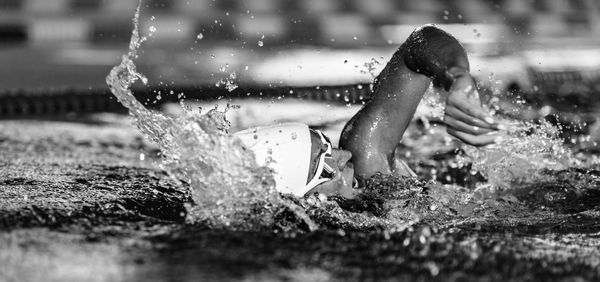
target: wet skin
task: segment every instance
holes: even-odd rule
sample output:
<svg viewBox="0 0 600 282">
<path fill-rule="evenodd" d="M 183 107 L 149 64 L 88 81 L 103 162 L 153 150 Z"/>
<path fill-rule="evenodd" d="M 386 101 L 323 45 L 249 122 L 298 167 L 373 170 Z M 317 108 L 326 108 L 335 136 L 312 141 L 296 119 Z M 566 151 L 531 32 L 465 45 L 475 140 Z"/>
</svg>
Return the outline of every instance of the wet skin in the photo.
<svg viewBox="0 0 600 282">
<path fill-rule="evenodd" d="M 504 127 L 498 124 L 481 105 L 475 83 L 469 72 L 469 65 L 465 50 L 454 37 L 433 26 L 428 25 L 417 29 L 398 50 L 375 81 L 374 92 L 371 99 L 346 125 L 342 132 L 340 140 L 340 148 L 351 153 L 352 168 L 348 166 L 338 167 L 338 174 L 344 175 L 353 168 L 354 176 L 360 181 L 369 178 L 379 172 L 386 174 L 411 177 L 416 176 L 401 159 L 396 159 L 394 153 L 406 129 L 410 123 L 420 101 L 431 83 L 448 91 L 444 119 L 449 134 L 468 144 L 482 146 L 499 141 L 500 136 L 498 130 Z M 316 187 L 312 191 L 321 191 L 327 195 L 331 193 L 351 196 L 357 194 L 342 176 L 340 179 L 324 183 Z M 333 158 L 348 163 L 350 163 L 339 155 Z M 335 188 L 329 186 L 342 185 Z"/>
<path fill-rule="evenodd" d="M 353 189 L 355 183 L 354 174 L 354 169 L 353 164 L 349 162 L 352 157 L 352 155 L 350 151 L 338 149 L 332 149 L 332 153 L 331 158 L 326 158 L 325 162 L 335 170 L 334 178 L 328 181 L 318 185 L 314 188 L 307 192 L 308 195 L 317 192 L 326 195 L 339 195 L 348 198 L 353 198 L 358 194 L 359 190 Z M 311 141 L 312 145 L 311 150 L 311 158 L 310 171 L 307 182 L 316 174 L 317 167 L 320 154 L 326 150 L 326 146 L 321 140 L 318 134 L 311 130 Z"/>
<path fill-rule="evenodd" d="M 318 185 L 306 194 L 308 195 L 317 192 L 328 196 L 337 195 L 347 198 L 354 198 L 359 194 L 360 190 L 354 188 L 354 166 L 352 162 L 350 162 L 352 155 L 350 151 L 338 149 L 333 149 L 332 154 L 332 158 L 325 160 L 329 165 L 335 169 L 335 175 L 333 179 Z"/>
</svg>

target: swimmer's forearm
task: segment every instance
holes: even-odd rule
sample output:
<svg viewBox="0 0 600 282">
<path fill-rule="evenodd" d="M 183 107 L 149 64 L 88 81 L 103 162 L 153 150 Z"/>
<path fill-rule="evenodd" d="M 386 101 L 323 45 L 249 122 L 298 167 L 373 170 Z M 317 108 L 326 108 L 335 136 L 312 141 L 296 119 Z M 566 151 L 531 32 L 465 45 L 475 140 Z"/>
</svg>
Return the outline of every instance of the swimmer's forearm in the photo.
<svg viewBox="0 0 600 282">
<path fill-rule="evenodd" d="M 340 139 L 340 147 L 347 150 L 351 151 L 356 175 L 362 178 L 367 178 L 378 172 L 391 173 L 394 152 L 411 120 L 423 95 L 433 80 L 435 85 L 442 86 L 448 90 L 452 85 L 456 77 L 468 75 L 469 69 L 469 64 L 465 50 L 454 37 L 434 26 L 424 26 L 412 33 L 406 41 L 398 50 L 375 81 L 374 90 L 371 101 L 364 106 L 345 126 Z"/>
<path fill-rule="evenodd" d="M 402 137 L 404 132 L 410 123 L 418 105 L 431 82 L 430 78 L 412 71 L 402 64 L 390 69 L 388 73 L 384 71 L 378 78 L 380 83 L 376 88 L 372 96 L 372 101 L 365 108 L 370 109 L 365 112 L 371 115 L 370 120 L 381 119 L 386 122 L 379 122 L 376 128 L 382 132 L 378 135 L 382 138 L 380 144 L 381 149 L 387 152 L 393 151 Z"/>
<path fill-rule="evenodd" d="M 347 150 L 351 151 L 356 175 L 362 178 L 367 178 L 378 172 L 391 173 L 390 163 L 393 159 L 393 153 L 408 126 L 423 95 L 431 83 L 431 79 L 408 69 L 400 58 L 393 58 L 379 76 L 371 101 L 362 108 L 348 123 L 342 133 L 340 140 L 340 147 Z"/>
</svg>

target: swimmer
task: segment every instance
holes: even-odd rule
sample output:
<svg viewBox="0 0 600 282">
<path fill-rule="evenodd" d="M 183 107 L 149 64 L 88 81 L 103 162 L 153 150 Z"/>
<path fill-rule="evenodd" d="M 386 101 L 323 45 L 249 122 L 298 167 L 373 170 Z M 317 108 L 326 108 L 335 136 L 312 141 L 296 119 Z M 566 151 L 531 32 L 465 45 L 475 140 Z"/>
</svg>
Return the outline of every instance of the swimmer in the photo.
<svg viewBox="0 0 600 282">
<path fill-rule="evenodd" d="M 467 144 L 481 146 L 499 142 L 502 137 L 499 132 L 504 129 L 482 106 L 474 80 L 470 73 L 468 57 L 465 50 L 453 36 L 432 25 L 425 25 L 415 30 L 399 48 L 374 82 L 374 89 L 372 97 L 359 112 L 348 121 L 341 134 L 339 148 L 335 149 L 327 137 L 319 131 L 299 123 L 293 123 L 245 130 L 235 134 L 247 148 L 253 150 L 258 164 L 273 168 L 277 191 L 301 197 L 317 192 L 328 196 L 335 195 L 353 199 L 358 193 L 357 184 L 379 173 L 405 177 L 417 176 L 403 160 L 396 158 L 395 151 L 416 110 L 417 106 L 431 83 L 447 91 L 444 120 L 448 133 Z"/>
</svg>

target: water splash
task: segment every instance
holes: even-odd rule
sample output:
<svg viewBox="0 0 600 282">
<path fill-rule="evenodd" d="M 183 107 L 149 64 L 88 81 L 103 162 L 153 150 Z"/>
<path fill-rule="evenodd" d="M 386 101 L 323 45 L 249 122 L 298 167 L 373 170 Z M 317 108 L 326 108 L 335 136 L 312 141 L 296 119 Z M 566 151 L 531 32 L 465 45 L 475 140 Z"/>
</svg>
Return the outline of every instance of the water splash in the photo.
<svg viewBox="0 0 600 282">
<path fill-rule="evenodd" d="M 374 80 L 377 76 L 379 67 L 381 64 L 377 59 L 373 58 L 371 58 L 371 60 L 367 62 L 363 63 L 363 66 L 355 65 L 355 68 L 359 69 L 360 73 L 363 74 L 369 74 Z"/>
<path fill-rule="evenodd" d="M 145 85 L 148 81 L 141 73 L 137 72 L 134 61 L 138 56 L 138 49 L 147 38 L 139 35 L 138 21 L 140 12 L 138 6 L 133 21 L 134 26 L 128 53 L 122 56 L 122 62 L 111 71 L 106 80 L 112 92 L 122 104 L 128 108 L 136 126 L 144 136 L 159 146 L 161 150 L 162 161 L 160 165 L 174 180 L 179 182 L 185 187 L 189 187 L 194 203 L 188 207 L 189 221 L 207 223 L 211 226 L 242 229 L 273 228 L 286 231 L 285 225 L 291 213 L 292 222 L 287 231 L 297 231 L 299 227 L 303 229 L 314 230 L 318 228 L 315 221 L 324 226 L 363 230 L 377 228 L 393 231 L 401 231 L 418 222 L 421 217 L 420 209 L 429 210 L 429 204 L 420 205 L 425 201 L 423 197 L 410 197 L 406 195 L 425 195 L 423 185 L 407 184 L 398 179 L 386 180 L 392 184 L 386 187 L 406 186 L 406 189 L 396 189 L 396 193 L 382 195 L 379 182 L 375 181 L 371 190 L 380 192 L 367 193 L 359 201 L 359 207 L 369 202 L 377 202 L 382 212 L 378 213 L 371 210 L 360 210 L 355 212 L 341 208 L 342 200 L 315 200 L 315 196 L 305 199 L 282 197 L 274 188 L 271 172 L 255 163 L 252 153 L 243 149 L 239 140 L 227 134 L 230 124 L 225 118 L 225 112 L 213 109 L 203 115 L 182 104 L 184 113 L 177 117 L 171 117 L 148 109 L 136 100 L 130 88 L 138 81 Z M 403 206 L 407 202 L 414 202 L 416 206 L 408 209 Z"/>
<path fill-rule="evenodd" d="M 223 86 L 228 90 L 226 91 L 231 92 L 238 88 L 238 86 L 235 81 L 237 77 L 236 73 L 235 72 L 231 72 L 233 73 L 230 73 L 228 78 L 224 78 L 218 81 L 215 85 L 217 87 Z M 222 71 L 224 72 L 225 70 L 223 69 Z"/>
<path fill-rule="evenodd" d="M 504 189 L 510 188 L 511 184 L 516 180 L 526 180 L 543 170 L 564 170 L 571 167 L 580 165 L 581 161 L 576 158 L 572 150 L 564 144 L 563 140 L 560 136 L 562 130 L 560 126 L 556 126 L 545 120 L 541 119 L 536 121 L 528 120 L 519 120 L 507 114 L 503 106 L 497 98 L 492 97 L 484 106 L 494 117 L 498 121 L 509 129 L 500 132 L 502 139 L 501 143 L 489 145 L 482 147 L 476 147 L 461 143 L 459 147 L 465 152 L 458 155 L 456 161 L 449 164 L 456 168 L 468 168 L 471 175 L 481 174 L 487 179 L 486 186 L 495 188 Z M 421 121 L 425 131 L 431 128 L 430 121 L 443 122 L 445 103 L 439 98 L 444 96 L 436 89 L 430 87 L 419 105 L 414 118 Z M 511 102 L 521 104 L 525 101 L 517 99 Z M 508 110 L 515 110 L 523 107 L 511 106 Z M 477 89 L 482 93 L 482 89 Z"/>
<path fill-rule="evenodd" d="M 489 197 L 476 197 L 478 191 L 470 191 L 463 187 L 450 187 L 428 182 L 402 179 L 379 175 L 369 180 L 364 194 L 358 199 L 348 201 L 341 199 L 320 200 L 311 196 L 308 200 L 282 197 L 274 190 L 272 177 L 266 169 L 257 166 L 251 152 L 243 150 L 238 140 L 228 135 L 229 124 L 221 111 L 215 108 L 203 115 L 186 107 L 182 115 L 174 118 L 147 109 L 135 99 L 130 88 L 137 81 L 147 84 L 147 79 L 137 71 L 134 61 L 138 56 L 138 49 L 147 38 L 140 36 L 138 29 L 139 5 L 133 20 L 134 27 L 128 53 L 122 57 L 122 62 L 112 70 L 106 80 L 111 90 L 121 103 L 129 109 L 136 125 L 147 138 L 159 145 L 163 160 L 160 166 L 177 181 L 190 188 L 194 203 L 188 210 L 192 221 L 207 222 L 214 226 L 250 229 L 267 226 L 283 226 L 282 209 L 290 210 L 296 218 L 308 225 L 308 229 L 313 230 L 317 227 L 313 220 L 325 226 L 347 229 L 360 229 L 379 228 L 394 231 L 401 231 L 423 220 L 428 223 L 439 222 L 441 226 L 458 215 L 471 216 Z M 483 172 L 492 184 L 499 187 L 508 187 L 514 178 L 546 168 L 562 169 L 569 164 L 570 154 L 562 145 L 555 127 L 545 123 L 540 124 L 522 123 L 517 131 L 511 132 L 505 142 L 498 146 L 490 146 L 482 149 L 464 147 L 467 155 L 461 162 L 473 164 L 472 170 Z M 429 106 L 428 113 L 435 112 L 438 118 L 442 115 L 440 104 L 426 99 L 425 104 Z M 226 88 L 234 87 L 235 74 L 229 84 L 224 80 Z M 367 66 L 371 73 L 377 61 Z"/>
<path fill-rule="evenodd" d="M 160 147 L 162 159 L 161 167 L 170 174 L 172 178 L 190 188 L 195 205 L 188 208 L 190 220 L 208 223 L 214 226 L 240 227 L 245 229 L 271 225 L 275 215 L 286 203 L 275 190 L 271 172 L 255 163 L 252 152 L 245 150 L 238 139 L 228 135 L 229 123 L 225 118 L 225 112 L 213 109 L 205 114 L 186 108 L 181 116 L 173 118 L 145 108 L 134 96 L 130 88 L 137 80 L 147 85 L 147 78 L 137 72 L 134 61 L 138 56 L 138 50 L 147 37 L 140 36 L 138 23 L 141 2 L 140 0 L 133 21 L 133 30 L 128 53 L 122 56 L 122 62 L 112 69 L 106 80 L 112 92 L 121 104 L 128 108 L 136 126 L 144 136 Z M 314 228 L 313 222 L 307 222 L 310 228 Z"/>
<path fill-rule="evenodd" d="M 518 122 L 505 120 L 504 123 L 512 123 L 512 130 L 508 131 L 500 143 L 491 145 L 481 148 L 466 145 L 462 147 L 466 154 L 463 159 L 459 159 L 459 166 L 468 163 L 472 163 L 472 170 L 483 174 L 488 180 L 488 184 L 500 189 L 508 189 L 515 180 L 526 180 L 532 176 L 538 174 L 543 170 L 563 170 L 573 166 L 577 163 L 572 151 L 563 144 L 563 140 L 559 137 L 560 129 L 545 121 L 537 123 L 522 121 Z"/>
</svg>

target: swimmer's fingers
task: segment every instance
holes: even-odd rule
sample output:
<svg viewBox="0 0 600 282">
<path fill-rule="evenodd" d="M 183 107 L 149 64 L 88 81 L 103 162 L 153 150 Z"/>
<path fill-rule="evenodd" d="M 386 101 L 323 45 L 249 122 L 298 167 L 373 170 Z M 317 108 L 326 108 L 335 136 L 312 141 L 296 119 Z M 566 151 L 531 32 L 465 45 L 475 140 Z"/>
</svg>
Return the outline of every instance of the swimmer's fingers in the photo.
<svg viewBox="0 0 600 282">
<path fill-rule="evenodd" d="M 444 116 L 445 122 L 450 117 L 456 120 L 466 124 L 472 126 L 478 127 L 483 129 L 498 130 L 503 129 L 503 126 L 495 122 L 493 119 L 487 121 L 476 116 L 473 116 L 459 108 L 453 106 L 447 105 L 445 112 L 445 118 Z M 490 123 L 489 121 L 494 121 Z"/>
<path fill-rule="evenodd" d="M 471 90 L 467 92 L 460 90 L 451 93 L 447 100 L 446 111 L 454 109 L 459 112 L 473 119 L 474 118 L 487 124 L 487 126 L 478 125 L 476 126 L 485 127 L 496 129 L 499 125 L 489 113 L 485 110 L 483 108 L 480 103 L 479 96 L 476 90 Z M 469 123 L 467 119 L 462 119 L 458 116 L 457 119 L 461 119 L 464 123 L 465 122 Z"/>
<path fill-rule="evenodd" d="M 447 132 L 451 135 L 457 138 L 463 142 L 470 145 L 477 146 L 483 146 L 487 145 L 501 142 L 502 138 L 499 134 L 491 134 L 475 135 L 459 131 L 452 128 L 447 128 Z"/>
<path fill-rule="evenodd" d="M 460 132 L 464 132 L 473 135 L 479 135 L 497 131 L 495 129 L 488 127 L 486 123 L 478 121 L 469 120 L 469 124 L 453 117 L 447 114 L 444 118 L 444 122 L 448 127 Z M 472 125 L 477 124 L 479 125 Z"/>
</svg>

